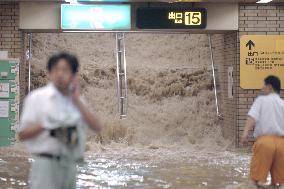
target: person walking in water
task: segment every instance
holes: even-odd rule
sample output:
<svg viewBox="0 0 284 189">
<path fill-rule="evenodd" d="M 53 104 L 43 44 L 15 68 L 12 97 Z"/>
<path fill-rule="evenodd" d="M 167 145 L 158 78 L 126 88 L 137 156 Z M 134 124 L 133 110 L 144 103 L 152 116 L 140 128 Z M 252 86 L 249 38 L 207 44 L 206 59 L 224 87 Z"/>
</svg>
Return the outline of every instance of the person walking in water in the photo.
<svg viewBox="0 0 284 189">
<path fill-rule="evenodd" d="M 264 85 L 262 90 L 264 95 L 257 98 L 254 102 L 251 108 L 248 113 L 248 117 L 246 123 L 241 139 L 241 143 L 244 144 L 248 142 L 249 131 L 254 128 L 254 136 L 256 140 L 253 146 L 253 156 L 251 161 L 250 172 L 250 177 L 253 182 L 258 186 L 262 186 L 266 183 L 269 172 L 272 178 L 272 184 L 276 185 L 280 184 L 281 188 L 284 188 L 284 118 L 284 101 L 280 97 L 281 82 L 278 77 L 272 76 L 268 76 L 264 81 Z"/>
<path fill-rule="evenodd" d="M 83 154 L 85 150 L 86 132 L 87 126 L 99 132 L 101 128 L 97 118 L 85 105 L 80 98 L 80 93 L 77 78 L 77 74 L 79 66 L 78 59 L 72 54 L 61 52 L 50 57 L 47 64 L 47 68 L 49 73 L 50 81 L 47 85 L 31 92 L 25 99 L 20 121 L 20 126 L 18 131 L 19 139 L 25 142 L 29 151 L 32 155 L 34 160 L 30 174 L 30 189 L 74 189 L 76 186 L 76 166 L 79 161 L 83 159 Z"/>
</svg>

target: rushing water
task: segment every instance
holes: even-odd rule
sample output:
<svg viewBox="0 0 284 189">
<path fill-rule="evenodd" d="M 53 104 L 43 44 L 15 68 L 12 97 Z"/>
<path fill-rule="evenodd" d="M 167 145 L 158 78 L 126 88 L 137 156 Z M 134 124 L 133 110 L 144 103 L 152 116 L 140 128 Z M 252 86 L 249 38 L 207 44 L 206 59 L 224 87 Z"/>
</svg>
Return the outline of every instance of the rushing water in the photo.
<svg viewBox="0 0 284 189">
<path fill-rule="evenodd" d="M 114 154 L 112 155 L 107 154 L 103 155 L 90 155 L 86 157 L 86 161 L 78 166 L 77 188 L 83 189 L 87 188 L 102 189 L 138 188 L 150 189 L 155 188 L 170 188 L 179 189 L 192 188 L 217 189 L 240 185 L 247 182 L 248 172 L 248 165 L 250 157 L 248 154 L 231 152 L 219 152 L 217 153 L 195 153 L 181 157 L 164 158 L 160 156 L 144 156 L 140 158 L 138 156 L 134 157 L 125 155 L 118 156 Z M 28 183 L 27 178 L 30 163 L 33 159 L 22 157 L 7 157 L 0 159 L 0 184 L 1 188 L 15 188 L 13 189 L 27 188 Z"/>
<path fill-rule="evenodd" d="M 171 162 L 156 163 L 140 160 L 118 159 L 116 160 L 101 158 L 94 160 L 89 159 L 86 164 L 79 166 L 80 173 L 78 177 L 78 187 L 81 188 L 157 188 L 189 188 L 212 188 L 216 189 L 223 188 L 228 185 L 238 184 L 247 180 L 248 164 L 248 156 L 239 157 L 234 154 L 226 154 L 226 153 L 221 156 L 214 154 L 208 154 L 208 156 L 200 157 L 190 157 L 185 161 L 179 162 L 169 161 Z"/>
</svg>

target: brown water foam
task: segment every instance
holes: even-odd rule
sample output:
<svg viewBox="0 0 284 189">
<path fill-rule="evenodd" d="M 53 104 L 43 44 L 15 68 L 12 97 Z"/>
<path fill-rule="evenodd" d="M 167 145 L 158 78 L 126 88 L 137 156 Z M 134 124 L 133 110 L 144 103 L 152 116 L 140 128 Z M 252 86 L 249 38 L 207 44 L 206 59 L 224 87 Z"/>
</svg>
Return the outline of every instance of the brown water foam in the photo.
<svg viewBox="0 0 284 189">
<path fill-rule="evenodd" d="M 190 147 L 198 149 L 224 149 L 231 143 L 222 138 L 222 123 L 217 118 L 215 109 L 212 76 L 210 68 L 210 59 L 206 35 L 191 35 L 181 34 L 177 35 L 155 34 L 130 34 L 126 36 L 128 69 L 129 100 L 128 115 L 127 119 L 120 121 L 118 114 L 117 101 L 115 85 L 115 58 L 114 54 L 115 42 L 112 34 L 34 34 L 33 61 L 33 87 L 36 88 L 46 83 L 47 77 L 44 69 L 47 58 L 50 54 L 59 50 L 66 50 L 77 54 L 82 62 L 80 77 L 83 94 L 88 101 L 90 106 L 100 118 L 104 128 L 100 135 L 89 135 L 89 146 L 99 141 L 105 145 L 115 142 L 130 145 L 143 145 L 153 149 L 172 145 Z"/>
</svg>

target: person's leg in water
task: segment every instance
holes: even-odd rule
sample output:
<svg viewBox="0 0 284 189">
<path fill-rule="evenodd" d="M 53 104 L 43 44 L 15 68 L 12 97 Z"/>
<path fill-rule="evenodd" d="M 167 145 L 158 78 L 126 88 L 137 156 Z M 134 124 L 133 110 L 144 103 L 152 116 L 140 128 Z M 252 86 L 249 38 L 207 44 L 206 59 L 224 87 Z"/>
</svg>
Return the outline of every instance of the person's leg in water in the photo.
<svg viewBox="0 0 284 189">
<path fill-rule="evenodd" d="M 65 176 L 62 178 L 63 182 L 62 189 L 75 189 L 76 187 L 76 180 L 77 170 L 77 166 L 76 162 L 68 160 L 68 158 L 63 158 L 60 163 L 61 167 L 62 166 L 64 173 Z"/>
<path fill-rule="evenodd" d="M 55 159 L 51 159 L 43 157 L 34 157 L 35 161 L 33 162 L 32 167 L 30 178 L 31 184 L 30 183 L 31 189 L 75 189 L 76 187 L 76 175 L 77 171 L 76 164 L 75 162 L 69 162 L 64 160 L 66 159 L 59 160 Z"/>
<path fill-rule="evenodd" d="M 283 149 L 284 143 L 284 138 L 282 137 L 275 137 L 276 147 L 275 157 L 274 160 L 271 170 L 272 182 L 274 185 L 278 185 L 279 184 L 281 189 L 284 189 L 284 147 Z"/>
<path fill-rule="evenodd" d="M 274 136 L 262 136 L 257 139 L 253 147 L 253 156 L 251 161 L 250 172 L 250 176 L 251 180 L 255 182 L 256 185 L 261 186 L 259 187 L 264 186 L 267 181 L 267 178 L 273 164 L 276 148 L 275 140 Z"/>
<path fill-rule="evenodd" d="M 31 172 L 30 177 L 30 188 L 33 189 L 55 189 L 62 188 L 62 181 L 61 176 L 62 178 L 62 172 L 60 168 L 59 163 L 57 160 L 43 157 L 34 157 L 34 161 L 32 164 Z"/>
</svg>

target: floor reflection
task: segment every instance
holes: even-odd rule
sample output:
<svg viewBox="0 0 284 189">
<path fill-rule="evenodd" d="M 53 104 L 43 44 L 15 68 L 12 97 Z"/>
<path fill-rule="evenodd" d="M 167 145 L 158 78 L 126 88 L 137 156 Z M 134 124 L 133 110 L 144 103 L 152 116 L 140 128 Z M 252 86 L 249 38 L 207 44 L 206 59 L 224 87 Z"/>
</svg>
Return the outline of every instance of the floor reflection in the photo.
<svg viewBox="0 0 284 189">
<path fill-rule="evenodd" d="M 141 188 L 145 189 L 162 188 L 164 189 L 169 188 L 180 189 L 189 188 L 193 189 L 198 188 L 214 189 L 229 188 L 248 182 L 248 164 L 251 157 L 247 154 L 241 154 L 229 152 L 217 153 L 204 153 L 196 154 L 180 159 L 173 158 L 166 160 L 162 160 L 158 157 L 154 159 L 143 158 L 143 159 L 111 156 L 107 155 L 103 156 L 96 155 L 87 157 L 85 162 L 78 166 L 77 189 L 102 189 Z M 0 188 L 10 188 L 19 189 L 28 188 L 28 173 L 31 159 L 26 157 L 8 157 L 0 158 Z"/>
</svg>

